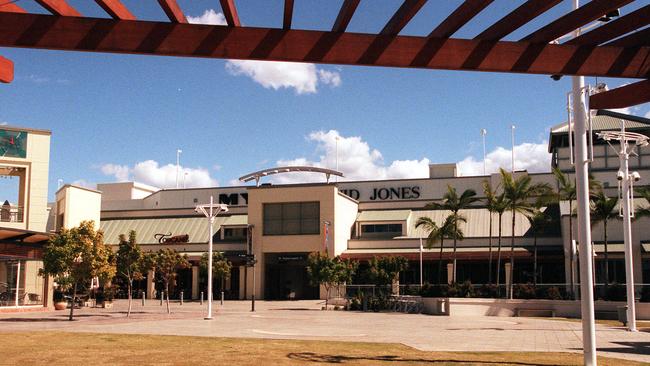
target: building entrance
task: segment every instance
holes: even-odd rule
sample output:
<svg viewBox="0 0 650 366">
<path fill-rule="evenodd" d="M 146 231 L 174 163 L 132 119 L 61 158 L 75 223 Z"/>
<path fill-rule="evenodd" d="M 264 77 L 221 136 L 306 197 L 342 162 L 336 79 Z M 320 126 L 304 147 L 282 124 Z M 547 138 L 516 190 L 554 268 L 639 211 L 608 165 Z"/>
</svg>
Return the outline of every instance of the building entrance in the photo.
<svg viewBox="0 0 650 366">
<path fill-rule="evenodd" d="M 319 299 L 319 287 L 310 285 L 306 267 L 308 253 L 282 253 L 278 254 L 265 254 L 265 299 L 270 300 Z"/>
</svg>

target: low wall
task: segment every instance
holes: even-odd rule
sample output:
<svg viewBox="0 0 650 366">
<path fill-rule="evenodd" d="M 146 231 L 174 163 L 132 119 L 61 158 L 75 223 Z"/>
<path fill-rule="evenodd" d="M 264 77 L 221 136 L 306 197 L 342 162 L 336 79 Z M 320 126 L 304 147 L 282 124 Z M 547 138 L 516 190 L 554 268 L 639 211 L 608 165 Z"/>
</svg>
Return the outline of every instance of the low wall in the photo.
<svg viewBox="0 0 650 366">
<path fill-rule="evenodd" d="M 521 300 L 466 298 L 423 298 L 424 308 L 424 313 L 434 315 L 469 316 L 516 316 L 517 309 L 544 310 L 553 310 L 557 317 L 580 318 L 580 301 L 564 300 Z M 626 302 L 600 301 L 595 301 L 596 318 L 616 318 L 617 307 L 626 306 Z M 650 320 L 650 303 L 636 303 L 636 320 Z"/>
</svg>

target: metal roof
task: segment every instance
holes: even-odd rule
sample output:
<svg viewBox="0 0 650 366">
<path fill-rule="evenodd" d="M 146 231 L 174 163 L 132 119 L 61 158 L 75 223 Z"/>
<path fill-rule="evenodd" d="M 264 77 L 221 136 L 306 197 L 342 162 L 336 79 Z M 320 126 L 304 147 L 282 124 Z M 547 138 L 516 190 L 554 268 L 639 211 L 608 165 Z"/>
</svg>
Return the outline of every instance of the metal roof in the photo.
<svg viewBox="0 0 650 366">
<path fill-rule="evenodd" d="M 593 131 L 614 130 L 620 129 L 620 123 L 621 119 L 608 116 L 600 115 L 598 116 L 594 116 L 591 118 L 592 122 L 592 127 Z M 631 129 L 650 129 L 650 119 L 648 119 L 647 123 L 643 123 L 635 121 L 625 120 L 625 127 Z M 568 133 L 568 124 L 565 122 L 552 127 L 551 128 L 551 134 L 564 134 Z"/>
<path fill-rule="evenodd" d="M 463 231 L 465 238 L 480 237 L 488 237 L 490 225 L 490 213 L 487 209 L 481 208 L 461 210 L 458 212 L 467 219 L 467 223 L 460 223 L 459 228 Z M 412 238 L 427 237 L 429 233 L 422 228 L 416 228 L 415 225 L 419 217 L 428 217 L 434 220 L 438 225 L 442 225 L 451 212 L 444 210 L 428 210 L 426 211 L 413 211 L 408 230 L 408 237 Z M 524 236 L 526 232 L 530 229 L 530 225 L 526 217 L 522 214 L 516 212 L 515 219 L 515 236 Z M 511 212 L 505 212 L 502 217 L 502 237 L 506 237 L 511 236 L 512 216 Z M 498 215 L 492 214 L 492 236 L 497 238 L 498 232 Z"/>
</svg>

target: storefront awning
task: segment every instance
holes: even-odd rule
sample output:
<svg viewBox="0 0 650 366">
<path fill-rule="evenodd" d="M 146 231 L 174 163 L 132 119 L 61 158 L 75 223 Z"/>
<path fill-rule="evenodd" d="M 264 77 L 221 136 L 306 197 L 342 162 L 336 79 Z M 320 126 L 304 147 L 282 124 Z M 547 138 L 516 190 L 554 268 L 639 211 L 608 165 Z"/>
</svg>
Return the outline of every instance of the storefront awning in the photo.
<svg viewBox="0 0 650 366">
<path fill-rule="evenodd" d="M 340 255 L 344 258 L 363 260 L 367 260 L 376 256 L 402 256 L 411 260 L 415 260 L 419 259 L 419 248 L 369 248 L 367 249 L 351 249 L 347 250 Z M 485 247 L 462 247 L 457 249 L 457 257 L 460 259 L 484 259 L 489 257 L 489 250 Z M 528 257 L 532 256 L 533 246 L 516 246 L 513 251 L 515 257 Z M 425 249 L 422 252 L 424 260 L 436 260 L 440 258 L 440 248 Z M 561 253 L 563 248 L 557 246 L 540 246 L 537 251 L 547 253 L 554 251 Z M 442 253 L 442 258 L 445 259 L 451 258 L 454 249 L 450 247 L 444 247 Z M 509 258 L 511 249 L 509 247 L 501 249 L 501 254 L 502 258 Z M 493 248 L 492 253 L 493 258 L 496 259 L 497 254 L 497 250 Z"/>
<path fill-rule="evenodd" d="M 42 255 L 43 245 L 46 244 L 51 234 L 40 232 L 9 228 L 0 228 L 0 259 L 41 259 Z"/>
</svg>

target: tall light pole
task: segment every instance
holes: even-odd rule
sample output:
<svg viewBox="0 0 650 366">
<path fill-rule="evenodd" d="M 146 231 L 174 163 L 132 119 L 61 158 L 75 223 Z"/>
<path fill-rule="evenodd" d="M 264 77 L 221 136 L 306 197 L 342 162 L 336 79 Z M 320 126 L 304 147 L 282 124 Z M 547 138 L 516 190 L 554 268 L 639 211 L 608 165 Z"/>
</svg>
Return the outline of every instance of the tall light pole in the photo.
<svg viewBox="0 0 650 366">
<path fill-rule="evenodd" d="M 176 156 L 176 187 L 178 190 L 179 186 L 179 175 L 180 159 L 180 155 L 182 152 L 182 150 L 181 149 L 177 149 Z"/>
<path fill-rule="evenodd" d="M 419 239 L 419 257 L 420 283 L 420 287 L 424 286 L 423 285 L 423 240 L 421 236 Z"/>
<path fill-rule="evenodd" d="M 512 167 L 512 172 L 514 175 L 515 169 L 515 125 L 511 125 L 511 135 L 512 149 L 511 153 Z"/>
<path fill-rule="evenodd" d="M 335 138 L 335 170 L 338 171 L 339 171 L 338 157 L 338 146 L 339 138 L 338 134 Z M 336 182 L 338 182 L 338 176 L 335 177 Z"/>
<path fill-rule="evenodd" d="M 483 149 L 483 174 L 485 177 L 486 173 L 486 139 L 485 137 L 487 133 L 487 130 L 483 128 L 481 130 L 482 141 Z"/>
<path fill-rule="evenodd" d="M 574 133 L 575 139 L 575 160 L 578 236 L 578 241 L 581 247 L 579 254 L 580 266 L 580 282 L 583 354 L 584 365 L 588 366 L 597 365 L 593 289 L 593 278 L 592 243 L 590 223 L 589 191 L 588 182 L 588 171 L 589 167 L 587 138 L 586 103 L 587 93 L 585 89 L 584 76 L 572 76 L 572 94 L 573 102 L 572 115 L 575 127 Z M 573 11 L 579 8 L 579 0 L 572 0 Z M 573 32 L 574 37 L 578 37 L 580 33 L 580 27 Z M 571 135 L 571 128 L 568 133 Z"/>
<path fill-rule="evenodd" d="M 639 172 L 629 173 L 629 156 L 635 146 L 647 146 L 649 141 L 648 137 L 644 135 L 632 132 L 626 132 L 624 120 L 621 120 L 621 131 L 607 131 L 598 134 L 598 136 L 606 141 L 612 146 L 610 141 L 617 140 L 620 142 L 620 148 L 617 152 L 620 162 L 620 169 L 617 174 L 617 178 L 619 182 L 619 190 L 621 194 L 623 227 L 625 260 L 627 300 L 627 320 L 628 330 L 636 332 L 635 292 L 634 283 L 631 229 L 631 220 L 634 215 L 634 208 L 632 200 L 633 196 L 633 184 L 640 179 Z M 633 144 L 631 149 L 629 143 Z"/>
<path fill-rule="evenodd" d="M 203 214 L 208 219 L 209 229 L 208 262 L 208 288 L 207 290 L 208 294 L 207 299 L 208 303 L 207 310 L 207 316 L 203 319 L 208 320 L 212 320 L 212 274 L 213 270 L 212 266 L 213 258 L 213 227 L 216 217 L 221 211 L 225 212 L 229 211 L 227 205 L 223 204 L 214 204 L 213 200 L 213 196 L 210 196 L 210 204 L 198 205 L 196 206 L 195 211 Z"/>
</svg>

